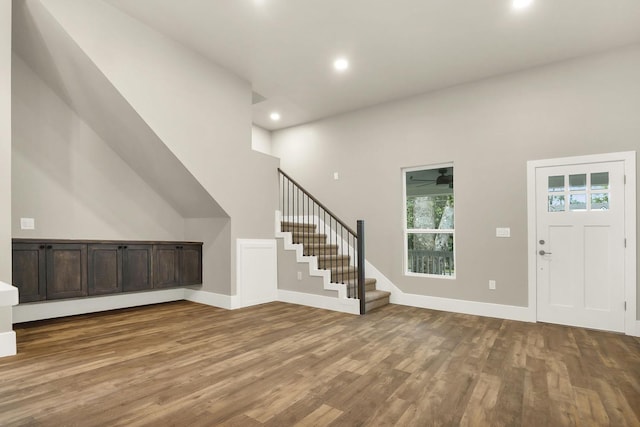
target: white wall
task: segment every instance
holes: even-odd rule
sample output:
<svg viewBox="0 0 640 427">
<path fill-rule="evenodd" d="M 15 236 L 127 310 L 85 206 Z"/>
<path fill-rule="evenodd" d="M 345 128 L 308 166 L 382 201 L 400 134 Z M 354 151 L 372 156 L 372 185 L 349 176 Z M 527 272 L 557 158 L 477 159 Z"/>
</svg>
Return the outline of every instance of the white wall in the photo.
<svg viewBox="0 0 640 427">
<path fill-rule="evenodd" d="M 184 218 L 140 178 L 109 146 L 18 57 L 13 57 L 13 114 L 12 189 L 13 237 L 84 239 L 165 240 L 184 240 Z M 32 231 L 20 229 L 20 217 L 35 217 L 36 229 Z"/>
<path fill-rule="evenodd" d="M 250 84 L 112 7 L 94 0 L 79 2 L 64 0 L 42 0 L 42 4 L 69 36 L 76 43 L 165 144 L 214 198 L 231 218 L 230 244 L 231 262 L 230 270 L 231 282 L 226 293 L 233 295 L 235 291 L 235 239 L 240 238 L 272 238 L 272 217 L 277 204 L 277 160 L 251 150 L 251 89 Z"/>
<path fill-rule="evenodd" d="M 12 330 L 12 310 L 11 305 L 15 304 L 15 289 L 8 285 L 11 281 L 11 143 L 11 55 L 12 1 L 2 1 L 0 5 L 0 357 L 16 354 L 16 341 L 15 334 Z"/>
<path fill-rule="evenodd" d="M 0 280 L 11 284 L 11 53 L 12 1 L 1 1 L 0 6 Z"/>
<path fill-rule="evenodd" d="M 527 241 L 526 160 L 640 149 L 640 45 L 600 55 L 570 61 L 460 86 L 379 106 L 272 133 L 273 154 L 281 158 L 282 168 L 350 224 L 364 218 L 366 224 L 367 259 L 404 291 L 409 293 L 519 306 L 527 306 Z M 402 167 L 455 162 L 457 279 L 453 280 L 409 277 L 403 275 L 402 198 Z M 495 227 L 511 227 L 512 238 L 501 239 L 495 237 Z M 497 290 L 488 290 L 489 279 L 497 280 Z M 340 180 L 333 181 L 333 171 L 340 171 Z"/>
<path fill-rule="evenodd" d="M 324 277 L 310 275 L 309 270 L 309 264 L 305 262 L 298 262 L 296 252 L 292 250 L 286 250 L 284 247 L 284 239 L 278 237 L 277 241 L 278 251 L 277 257 L 278 267 L 278 289 L 293 291 L 307 294 L 320 295 L 325 297 L 338 298 L 338 291 L 325 289 L 324 284 Z M 302 279 L 297 279 L 299 273 Z"/>
<path fill-rule="evenodd" d="M 226 218 L 190 218 L 185 220 L 185 240 L 192 241 L 203 241 L 203 285 L 193 288 L 220 294 L 228 294 L 229 284 L 231 281 L 231 274 L 229 268 L 231 261 L 231 255 L 229 250 L 230 234 L 230 219 Z"/>
<path fill-rule="evenodd" d="M 252 129 L 252 137 L 251 141 L 252 149 L 265 154 L 272 155 L 272 151 L 271 132 L 253 124 Z"/>
</svg>

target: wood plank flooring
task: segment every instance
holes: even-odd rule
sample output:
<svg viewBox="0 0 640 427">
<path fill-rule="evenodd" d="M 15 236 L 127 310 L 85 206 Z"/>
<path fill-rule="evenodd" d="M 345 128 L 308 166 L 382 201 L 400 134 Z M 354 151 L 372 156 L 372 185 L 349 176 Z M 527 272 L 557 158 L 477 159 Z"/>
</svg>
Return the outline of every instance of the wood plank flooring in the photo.
<svg viewBox="0 0 640 427">
<path fill-rule="evenodd" d="M 276 302 L 232 312 L 186 301 L 17 325 L 18 355 L 0 359 L 0 426 L 392 426 L 566 426 L 640 426 L 640 340 L 628 336 L 546 324 L 532 324 L 390 305 L 361 317 Z"/>
</svg>

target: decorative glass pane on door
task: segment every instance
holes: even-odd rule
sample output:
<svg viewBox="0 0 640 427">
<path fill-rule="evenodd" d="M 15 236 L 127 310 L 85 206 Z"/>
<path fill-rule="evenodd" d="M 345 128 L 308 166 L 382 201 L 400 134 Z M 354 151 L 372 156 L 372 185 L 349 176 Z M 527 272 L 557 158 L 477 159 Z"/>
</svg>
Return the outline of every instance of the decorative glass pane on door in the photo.
<svg viewBox="0 0 640 427">
<path fill-rule="evenodd" d="M 584 191 L 586 188 L 586 174 L 577 174 L 575 175 L 569 175 L 569 186 L 571 191 Z"/>
<path fill-rule="evenodd" d="M 591 190 L 605 190 L 609 188 L 609 176 L 608 172 L 602 172 L 598 173 L 591 173 Z"/>
<path fill-rule="evenodd" d="M 551 192 L 560 192 L 564 191 L 565 186 L 564 182 L 565 178 L 564 176 L 549 176 L 548 181 L 548 191 Z"/>
<path fill-rule="evenodd" d="M 549 195 L 548 198 L 548 212 L 564 212 L 565 210 L 565 196 L 563 195 Z"/>
<path fill-rule="evenodd" d="M 573 212 L 590 211 L 606 211 L 610 209 L 609 190 L 610 192 L 609 172 L 595 172 L 587 174 L 587 173 L 564 175 L 548 176 L 548 212 L 565 212 L 569 211 Z M 564 185 L 568 182 L 568 186 Z"/>
<path fill-rule="evenodd" d="M 609 210 L 609 193 L 591 193 L 591 210 Z"/>
<path fill-rule="evenodd" d="M 571 211 L 584 210 L 588 209 L 587 208 L 586 203 L 586 194 L 574 194 L 570 195 L 570 205 L 569 207 Z"/>
</svg>

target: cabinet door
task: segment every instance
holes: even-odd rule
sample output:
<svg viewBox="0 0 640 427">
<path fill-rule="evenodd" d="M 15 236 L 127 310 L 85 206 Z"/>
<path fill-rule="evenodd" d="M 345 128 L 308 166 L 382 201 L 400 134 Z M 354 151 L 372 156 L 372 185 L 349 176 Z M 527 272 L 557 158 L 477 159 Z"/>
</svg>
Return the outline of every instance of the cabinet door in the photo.
<svg viewBox="0 0 640 427">
<path fill-rule="evenodd" d="M 122 246 L 110 244 L 94 244 L 88 246 L 88 291 L 89 295 L 100 295 L 121 292 L 123 280 L 122 275 Z"/>
<path fill-rule="evenodd" d="M 46 247 L 46 267 L 47 283 L 46 287 L 47 299 L 69 298 L 87 296 L 87 244 L 68 244 L 48 244 Z"/>
<path fill-rule="evenodd" d="M 46 268 L 45 245 L 34 243 L 14 243 L 12 253 L 12 284 L 18 288 L 19 292 L 19 302 L 21 303 L 46 300 Z"/>
<path fill-rule="evenodd" d="M 180 286 L 180 276 L 179 272 L 180 258 L 180 246 L 168 244 L 169 245 L 154 245 L 153 250 L 154 254 L 153 259 L 153 278 L 154 288 L 162 288 L 176 286 Z"/>
<path fill-rule="evenodd" d="M 153 289 L 152 272 L 151 266 L 152 264 L 152 245 L 125 245 L 122 252 L 123 256 L 123 291 L 135 291 Z"/>
<path fill-rule="evenodd" d="M 180 284 L 185 285 L 202 284 L 202 245 L 182 245 L 180 251 L 181 258 L 180 279 Z"/>
</svg>

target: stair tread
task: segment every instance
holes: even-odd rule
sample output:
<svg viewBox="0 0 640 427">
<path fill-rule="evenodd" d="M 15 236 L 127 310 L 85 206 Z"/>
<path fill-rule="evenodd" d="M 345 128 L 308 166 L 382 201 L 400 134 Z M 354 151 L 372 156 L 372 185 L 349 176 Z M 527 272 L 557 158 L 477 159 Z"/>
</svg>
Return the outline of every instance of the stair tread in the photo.
<svg viewBox="0 0 640 427">
<path fill-rule="evenodd" d="M 295 226 L 306 227 L 311 227 L 315 228 L 316 226 L 316 224 L 308 222 L 295 222 L 287 221 L 283 221 L 282 220 L 281 225 L 286 226 L 292 226 L 297 227 Z"/>
<path fill-rule="evenodd" d="M 378 281 L 374 278 L 365 278 L 365 286 L 368 285 L 374 284 L 374 286 L 377 282 Z M 344 282 L 351 285 L 352 285 L 356 284 L 357 280 L 358 279 L 350 279 Z"/>
<path fill-rule="evenodd" d="M 325 237 L 328 235 L 325 233 L 319 233 L 307 231 L 289 231 L 295 236 L 321 236 Z"/>
<path fill-rule="evenodd" d="M 345 259 L 349 259 L 350 257 L 349 255 L 329 254 L 323 254 L 321 255 L 317 255 L 319 261 L 332 260 Z"/>
</svg>

